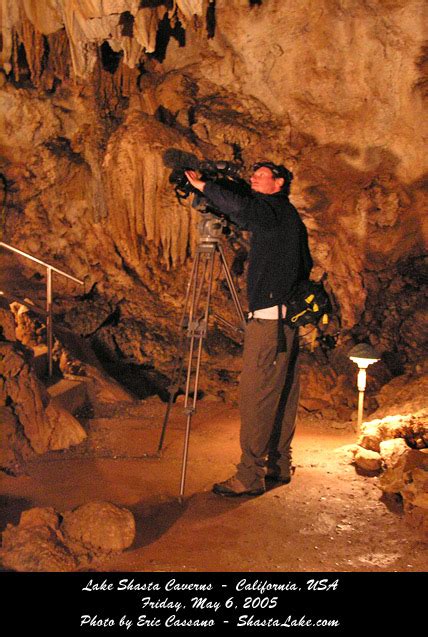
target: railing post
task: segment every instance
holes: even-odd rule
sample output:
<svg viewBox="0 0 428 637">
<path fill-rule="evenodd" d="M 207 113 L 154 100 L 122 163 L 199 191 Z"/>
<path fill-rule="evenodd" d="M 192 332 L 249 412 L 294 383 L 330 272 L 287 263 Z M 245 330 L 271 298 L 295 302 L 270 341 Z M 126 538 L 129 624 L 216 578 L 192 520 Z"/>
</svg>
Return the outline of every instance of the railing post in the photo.
<svg viewBox="0 0 428 637">
<path fill-rule="evenodd" d="M 51 377 L 53 372 L 53 326 L 52 303 L 52 268 L 48 266 L 47 269 L 47 294 L 46 301 L 47 323 L 47 335 L 48 357 L 48 369 L 49 377 Z"/>
<path fill-rule="evenodd" d="M 4 248 L 43 266 L 47 268 L 47 280 L 46 309 L 47 319 L 46 323 L 47 335 L 48 357 L 48 369 L 49 377 L 51 377 L 53 372 L 53 311 L 52 307 L 53 303 L 52 286 L 52 274 L 55 272 L 83 286 L 84 282 L 49 264 L 27 253 L 1 241 L 0 242 L 0 248 Z"/>
</svg>

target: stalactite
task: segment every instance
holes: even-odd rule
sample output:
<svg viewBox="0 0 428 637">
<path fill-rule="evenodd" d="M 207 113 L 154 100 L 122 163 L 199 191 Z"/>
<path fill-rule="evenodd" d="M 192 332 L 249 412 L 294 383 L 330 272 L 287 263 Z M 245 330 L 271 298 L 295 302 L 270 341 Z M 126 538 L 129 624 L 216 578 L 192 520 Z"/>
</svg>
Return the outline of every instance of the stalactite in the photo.
<svg viewBox="0 0 428 637">
<path fill-rule="evenodd" d="M 60 9 L 60 3 L 56 0 L 43 0 L 43 3 L 38 0 L 22 0 L 22 13 L 25 13 L 27 18 L 34 26 L 37 31 L 45 35 L 49 35 L 63 28 L 63 22 Z"/>
<path fill-rule="evenodd" d="M 102 56 L 99 49 L 97 63 L 94 68 L 93 79 L 97 101 L 103 115 L 112 115 L 119 116 L 124 105 L 124 99 L 129 97 L 138 91 L 137 84 L 141 72 L 139 68 L 130 68 L 125 63 L 122 55 L 116 54 L 115 67 L 109 69 L 107 64 L 102 62 Z M 106 42 L 104 46 L 108 47 Z"/>
<path fill-rule="evenodd" d="M 49 50 L 48 67 L 54 76 L 61 80 L 67 80 L 70 76 L 71 62 L 71 58 L 69 42 L 65 29 L 64 28 L 48 36 L 47 35 Z"/>
<path fill-rule="evenodd" d="M 12 70 L 15 59 L 14 41 L 15 37 L 14 30 L 14 26 L 19 20 L 20 3 L 15 0 L 0 0 L 0 16 L 1 38 L 2 43 L 0 55 L 0 66 L 9 74 Z"/>
<path fill-rule="evenodd" d="M 71 56 L 74 72 L 79 77 L 83 77 L 90 74 L 94 67 L 96 60 L 96 46 L 91 42 L 86 42 L 86 38 L 81 25 L 82 19 L 81 15 L 73 2 L 63 6 L 64 25 L 69 39 L 70 45 Z"/>
<path fill-rule="evenodd" d="M 45 41 L 44 37 L 40 32 L 36 30 L 33 24 L 24 13 L 21 18 L 17 27 L 20 41 L 24 47 L 28 66 L 29 68 L 31 80 L 34 86 L 39 86 L 43 71 L 46 54 Z"/>
<path fill-rule="evenodd" d="M 179 10 L 179 11 L 186 21 L 190 21 L 194 15 L 201 16 L 203 15 L 203 10 L 204 0 L 176 0 L 176 4 Z"/>
<path fill-rule="evenodd" d="M 216 0 L 209 0 L 209 5 L 207 9 L 206 18 L 207 36 L 209 40 L 215 36 L 216 26 Z"/>
<path fill-rule="evenodd" d="M 124 62 L 120 68 L 120 92 L 123 97 L 129 97 L 137 91 L 137 84 L 140 73 L 140 70 L 136 68 L 129 68 Z"/>
<path fill-rule="evenodd" d="M 141 46 L 149 53 L 154 53 L 156 46 L 156 39 L 158 24 L 163 18 L 167 10 L 165 7 L 159 7 L 155 10 L 148 8 L 141 8 L 135 16 L 134 29 L 134 36 Z"/>
<path fill-rule="evenodd" d="M 0 173 L 0 241 L 3 237 L 3 233 L 6 221 L 6 206 L 8 187 L 7 180 L 4 175 Z"/>
<path fill-rule="evenodd" d="M 11 57 L 12 62 L 11 63 L 11 68 L 15 81 L 19 83 L 20 77 L 20 68 L 18 52 L 19 50 L 19 43 L 20 45 L 18 34 L 14 31 L 12 31 Z"/>
<path fill-rule="evenodd" d="M 153 53 L 156 47 L 156 36 L 159 23 L 167 13 L 172 26 L 177 19 L 185 26 L 195 17 L 203 16 L 204 0 L 175 0 L 170 8 L 166 5 L 147 7 L 141 6 L 140 0 L 48 0 L 42 3 L 35 0 L 0 0 L 0 20 L 3 44 L 0 56 L 0 63 L 8 73 L 11 69 L 10 59 L 13 53 L 13 29 L 16 29 L 24 43 L 32 80 L 37 84 L 42 73 L 42 62 L 44 54 L 45 42 L 42 36 L 49 36 L 65 28 L 69 42 L 72 63 L 75 75 L 80 78 L 89 77 L 96 63 L 98 47 L 105 41 L 110 41 L 112 47 L 121 49 L 124 54 L 124 62 L 131 68 L 137 66 L 144 52 Z M 12 62 L 16 64 L 17 60 L 15 55 Z"/>
<path fill-rule="evenodd" d="M 119 98 L 117 94 L 115 85 L 114 74 L 104 68 L 99 56 L 99 58 L 94 69 L 93 78 L 94 89 L 96 97 L 96 101 L 101 113 L 105 114 L 110 112 L 114 113 L 117 109 Z"/>
<path fill-rule="evenodd" d="M 32 84 L 36 87 L 51 90 L 56 78 L 62 81 L 70 77 L 70 55 L 69 42 L 64 29 L 48 35 L 44 35 L 35 29 L 32 23 L 26 16 L 22 15 L 13 32 L 13 47 L 12 64 L 15 81 L 19 82 L 25 79 L 30 79 Z"/>
</svg>

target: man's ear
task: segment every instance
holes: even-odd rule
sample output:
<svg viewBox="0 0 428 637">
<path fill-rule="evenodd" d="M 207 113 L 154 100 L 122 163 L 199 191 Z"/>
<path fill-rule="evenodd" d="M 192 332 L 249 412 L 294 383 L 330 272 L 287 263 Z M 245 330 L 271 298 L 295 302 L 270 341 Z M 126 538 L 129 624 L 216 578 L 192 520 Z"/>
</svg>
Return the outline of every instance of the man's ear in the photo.
<svg viewBox="0 0 428 637">
<path fill-rule="evenodd" d="M 285 182 L 285 179 L 282 177 L 278 177 L 277 179 L 276 177 L 276 181 L 282 190 L 283 187 Z"/>
</svg>

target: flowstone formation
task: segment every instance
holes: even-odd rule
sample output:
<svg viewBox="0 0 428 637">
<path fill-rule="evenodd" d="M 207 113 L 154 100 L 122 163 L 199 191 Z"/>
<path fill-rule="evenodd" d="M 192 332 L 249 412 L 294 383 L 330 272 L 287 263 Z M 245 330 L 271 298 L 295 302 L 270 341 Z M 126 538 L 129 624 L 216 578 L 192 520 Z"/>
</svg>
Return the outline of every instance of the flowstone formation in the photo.
<svg viewBox="0 0 428 637">
<path fill-rule="evenodd" d="M 355 341 L 370 340 L 383 358 L 370 374 L 369 391 L 375 391 L 395 376 L 417 370 L 425 354 L 423 298 L 427 268 L 423 254 L 426 235 L 423 110 L 426 93 L 426 47 L 421 28 L 423 8 L 422 0 L 369 0 L 307 1 L 193 0 L 148 1 L 132 0 L 17 0 L 1 0 L 0 15 L 2 37 L 0 87 L 0 171 L 5 192 L 5 208 L 2 218 L 4 240 L 60 266 L 85 281 L 85 298 L 56 282 L 58 291 L 69 298 L 56 306 L 57 317 L 90 340 L 104 360 L 140 367 L 158 393 L 172 367 L 171 347 L 195 247 L 197 213 L 176 200 L 163 159 L 166 150 L 173 148 L 193 153 L 198 158 L 242 160 L 247 169 L 261 157 L 286 164 L 294 173 L 291 196 L 308 229 L 316 279 L 326 272 L 336 314 L 316 354 L 307 353 L 303 400 L 307 410 L 347 419 L 355 408 L 354 372 L 345 355 Z M 237 385 L 236 339 L 216 330 L 207 345 L 210 362 L 201 383 L 216 393 Z M 246 236 L 238 244 L 225 246 L 238 287 L 244 296 Z M 213 309 L 228 306 L 221 269 L 217 269 Z M 233 311 L 226 307 L 225 318 L 232 321 Z"/>
</svg>

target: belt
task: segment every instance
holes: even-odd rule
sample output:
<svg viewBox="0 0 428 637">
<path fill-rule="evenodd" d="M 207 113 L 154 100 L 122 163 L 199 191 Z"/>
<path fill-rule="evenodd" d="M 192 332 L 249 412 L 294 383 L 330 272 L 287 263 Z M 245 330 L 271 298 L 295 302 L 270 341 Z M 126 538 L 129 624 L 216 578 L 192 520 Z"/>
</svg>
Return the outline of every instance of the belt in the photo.
<svg viewBox="0 0 428 637">
<path fill-rule="evenodd" d="M 248 313 L 248 319 L 259 319 L 274 320 L 278 320 L 278 306 L 271 306 L 271 307 L 259 309 Z M 284 319 L 286 316 L 286 311 L 287 309 L 285 305 L 282 305 L 282 318 Z"/>
</svg>

